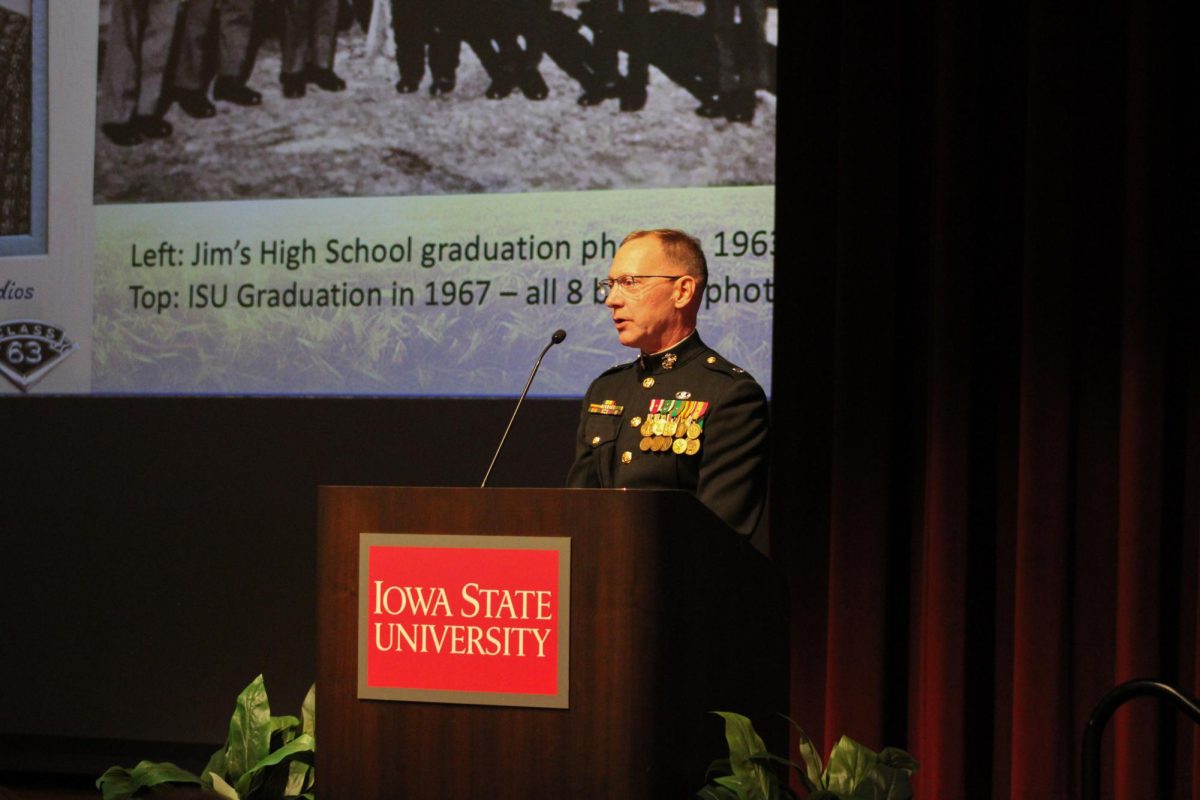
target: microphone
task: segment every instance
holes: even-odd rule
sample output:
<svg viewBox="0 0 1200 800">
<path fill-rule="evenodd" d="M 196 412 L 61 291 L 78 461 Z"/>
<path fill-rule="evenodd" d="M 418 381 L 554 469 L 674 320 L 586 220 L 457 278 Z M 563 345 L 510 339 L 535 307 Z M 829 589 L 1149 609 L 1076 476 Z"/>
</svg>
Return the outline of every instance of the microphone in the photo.
<svg viewBox="0 0 1200 800">
<path fill-rule="evenodd" d="M 520 407 L 526 396 L 543 359 L 550 348 L 564 341 L 567 333 L 562 329 L 558 329 L 553 333 L 550 341 L 542 350 L 535 363 L 501 439 L 481 483 L 479 488 L 485 488 L 488 480 L 511 429 Z"/>
</svg>

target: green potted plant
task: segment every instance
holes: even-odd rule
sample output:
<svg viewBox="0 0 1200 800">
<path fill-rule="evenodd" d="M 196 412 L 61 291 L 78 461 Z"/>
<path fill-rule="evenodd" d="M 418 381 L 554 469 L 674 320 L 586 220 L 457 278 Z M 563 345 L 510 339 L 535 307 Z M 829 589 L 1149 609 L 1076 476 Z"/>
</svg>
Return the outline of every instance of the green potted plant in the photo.
<svg viewBox="0 0 1200 800">
<path fill-rule="evenodd" d="M 779 800 L 798 797 L 779 778 L 776 767 L 781 764 L 795 769 L 811 800 L 908 800 L 913 797 L 909 777 L 919 766 L 910 754 L 897 748 L 888 747 L 877 753 L 845 736 L 836 743 L 824 765 L 812 741 L 796 723 L 792 722 L 797 732 L 803 767 L 768 752 L 749 719 L 733 712 L 713 712 L 724 718 L 729 757 L 714 762 L 709 769 L 710 781 L 696 795 L 703 800 Z"/>
<path fill-rule="evenodd" d="M 315 685 L 310 688 L 302 704 L 300 716 L 272 716 L 263 676 L 259 675 L 238 695 L 225 744 L 213 754 L 199 776 L 168 762 L 143 761 L 131 768 L 112 766 L 96 782 L 104 800 L 128 800 L 144 789 L 160 790 L 172 786 L 201 786 L 228 800 L 280 800 L 287 798 L 315 799 L 312 792 L 315 776 L 312 760 L 315 749 Z"/>
</svg>

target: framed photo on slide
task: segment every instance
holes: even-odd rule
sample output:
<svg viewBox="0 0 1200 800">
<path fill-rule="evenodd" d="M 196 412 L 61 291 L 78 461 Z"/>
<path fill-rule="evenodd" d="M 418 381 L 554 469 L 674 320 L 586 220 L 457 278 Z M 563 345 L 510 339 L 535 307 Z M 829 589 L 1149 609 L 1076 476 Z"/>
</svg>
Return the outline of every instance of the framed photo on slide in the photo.
<svg viewBox="0 0 1200 800">
<path fill-rule="evenodd" d="M 45 255 L 47 246 L 47 27 L 46 0 L 0 0 L 0 256 Z"/>
</svg>

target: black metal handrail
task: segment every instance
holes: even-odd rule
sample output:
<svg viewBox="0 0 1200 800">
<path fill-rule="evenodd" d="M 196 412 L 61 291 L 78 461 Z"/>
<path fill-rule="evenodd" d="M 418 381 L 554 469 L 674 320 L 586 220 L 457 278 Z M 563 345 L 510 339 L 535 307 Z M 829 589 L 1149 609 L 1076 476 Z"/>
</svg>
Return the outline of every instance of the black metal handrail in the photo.
<svg viewBox="0 0 1200 800">
<path fill-rule="evenodd" d="M 1120 684 L 1105 695 L 1095 706 L 1086 725 L 1083 740 L 1082 767 L 1082 800 L 1097 800 L 1100 796 L 1100 760 L 1102 736 L 1106 724 L 1118 707 L 1135 698 L 1145 696 L 1155 696 L 1171 702 L 1196 723 L 1200 725 L 1200 701 L 1169 684 L 1151 679 L 1137 679 Z"/>
</svg>

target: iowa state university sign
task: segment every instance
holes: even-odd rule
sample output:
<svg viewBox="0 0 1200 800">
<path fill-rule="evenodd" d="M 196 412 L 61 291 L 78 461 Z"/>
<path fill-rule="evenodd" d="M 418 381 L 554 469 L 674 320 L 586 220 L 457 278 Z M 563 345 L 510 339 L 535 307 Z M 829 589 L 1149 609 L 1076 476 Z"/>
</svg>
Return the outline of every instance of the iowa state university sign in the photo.
<svg viewBox="0 0 1200 800">
<path fill-rule="evenodd" d="M 510 537 L 361 533 L 359 557 L 358 698 L 562 708 L 568 707 L 570 538 L 561 537 Z"/>
</svg>

